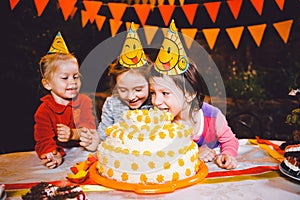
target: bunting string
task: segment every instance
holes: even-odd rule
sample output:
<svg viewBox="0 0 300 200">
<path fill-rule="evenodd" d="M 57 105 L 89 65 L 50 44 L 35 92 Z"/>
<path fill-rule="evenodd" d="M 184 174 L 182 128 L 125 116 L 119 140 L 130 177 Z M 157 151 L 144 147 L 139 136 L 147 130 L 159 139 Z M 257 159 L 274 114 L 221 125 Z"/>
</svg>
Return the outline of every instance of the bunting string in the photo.
<svg viewBox="0 0 300 200">
<path fill-rule="evenodd" d="M 120 3 L 86 0 L 57 0 L 58 5 L 61 10 L 63 17 L 65 21 L 72 19 L 78 10 L 77 4 L 82 3 L 82 8 L 79 13 L 81 14 L 81 23 L 82 29 L 89 24 L 95 24 L 100 32 L 106 20 L 110 27 L 110 33 L 113 38 L 116 35 L 123 23 L 128 27 L 129 22 L 121 20 L 128 9 L 134 9 L 138 19 L 134 19 L 135 24 L 144 28 L 147 44 L 150 45 L 159 27 L 147 23 L 149 16 L 155 9 L 159 11 L 164 25 L 161 29 L 164 33 L 174 15 L 174 11 L 176 7 L 182 10 L 190 27 L 181 27 L 178 22 L 177 25 L 183 34 L 184 39 L 187 49 L 191 47 L 193 39 L 197 37 L 198 33 L 202 33 L 210 49 L 213 50 L 220 33 L 225 32 L 235 49 L 238 49 L 243 33 L 247 31 L 251 36 L 255 44 L 260 48 L 266 28 L 273 28 L 278 34 L 282 41 L 286 44 L 289 38 L 294 19 L 285 19 L 280 21 L 256 24 L 235 26 L 231 27 L 215 27 L 221 7 L 227 6 L 231 12 L 232 16 L 236 21 L 239 17 L 241 8 L 245 2 L 242 0 L 210 1 L 199 3 L 193 3 L 185 4 L 185 0 L 180 0 L 179 5 L 175 5 L 175 0 L 168 0 L 169 4 L 165 5 L 163 0 L 142 0 L 140 5 L 140 0 L 130 1 L 126 3 Z M 200 5 L 206 10 L 209 17 L 214 26 L 210 28 L 197 28 L 193 26 L 195 18 L 197 14 Z M 263 14 L 265 1 L 263 0 L 248 0 L 259 17 Z M 33 0 L 38 17 L 42 15 L 50 0 Z M 285 4 L 285 0 L 273 0 L 280 11 L 284 11 Z M 106 6 L 111 14 L 111 18 L 98 14 L 101 8 Z M 16 10 L 21 0 L 9 0 L 11 10 Z"/>
</svg>

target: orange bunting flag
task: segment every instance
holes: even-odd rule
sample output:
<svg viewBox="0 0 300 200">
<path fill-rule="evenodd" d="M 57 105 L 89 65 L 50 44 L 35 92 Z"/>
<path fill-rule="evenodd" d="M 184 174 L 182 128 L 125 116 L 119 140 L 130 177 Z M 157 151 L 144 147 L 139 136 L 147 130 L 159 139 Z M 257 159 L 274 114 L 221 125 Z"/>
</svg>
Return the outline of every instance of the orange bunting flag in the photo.
<svg viewBox="0 0 300 200">
<path fill-rule="evenodd" d="M 262 15 L 263 8 L 264 4 L 264 0 L 250 0 L 252 4 L 256 10 L 259 15 Z"/>
<path fill-rule="evenodd" d="M 83 29 L 86 25 L 89 19 L 89 15 L 88 15 L 87 11 L 81 10 L 81 17 L 82 27 Z"/>
<path fill-rule="evenodd" d="M 244 28 L 243 26 L 238 26 L 240 27 L 227 28 L 225 29 L 228 35 L 231 40 L 231 41 L 236 49 L 238 48 L 239 44 Z"/>
<path fill-rule="evenodd" d="M 138 29 L 140 25 L 138 24 L 137 24 L 130 22 L 125 22 L 127 32 L 133 24 L 133 27 L 134 25 L 135 30 L 139 30 Z"/>
<path fill-rule="evenodd" d="M 153 39 L 157 32 L 158 28 L 157 26 L 153 26 L 145 25 L 144 28 L 144 32 L 147 43 L 149 45 L 151 44 Z"/>
<path fill-rule="evenodd" d="M 183 6 L 185 2 L 185 0 L 179 0 L 180 5 Z"/>
<path fill-rule="evenodd" d="M 174 5 L 175 1 L 176 0 L 168 0 L 169 4 L 170 5 Z"/>
<path fill-rule="evenodd" d="M 163 5 L 164 4 L 164 0 L 157 0 L 158 6 Z"/>
<path fill-rule="evenodd" d="M 111 32 L 112 37 L 114 37 L 118 31 L 123 22 L 121 21 L 117 21 L 113 19 L 111 19 L 109 20 Z"/>
<path fill-rule="evenodd" d="M 190 49 L 191 46 L 198 31 L 198 29 L 196 28 L 182 28 L 181 31 L 183 33 L 183 37 L 187 48 Z"/>
<path fill-rule="evenodd" d="M 95 19 L 97 27 L 99 31 L 101 30 L 106 19 L 106 17 L 105 16 L 97 15 Z"/>
<path fill-rule="evenodd" d="M 163 36 L 167 36 L 166 35 L 168 31 L 168 28 L 161 28 L 161 30 L 163 34 Z"/>
<path fill-rule="evenodd" d="M 129 4 L 121 3 L 109 3 L 107 4 L 112 15 L 114 20 L 118 22 L 120 22 L 126 9 L 128 5 Z"/>
<path fill-rule="evenodd" d="M 59 5 L 62 11 L 64 18 L 65 22 L 73 12 L 73 11 L 75 8 L 76 10 L 75 5 L 77 1 L 78 0 L 58 0 Z"/>
<path fill-rule="evenodd" d="M 48 4 L 49 0 L 34 0 L 35 5 L 37 12 L 38 16 L 41 16 L 45 8 Z"/>
<path fill-rule="evenodd" d="M 276 30 L 281 38 L 284 42 L 285 43 L 287 43 L 289 36 L 293 21 L 293 19 L 289 20 L 288 20 L 281 22 L 274 23 L 273 25 Z"/>
<path fill-rule="evenodd" d="M 143 26 L 144 26 L 149 15 L 151 9 L 151 5 L 147 4 L 136 4 L 133 6 L 141 23 L 142 25 Z"/>
<path fill-rule="evenodd" d="M 153 11 L 155 7 L 156 1 L 157 0 L 149 0 L 151 7 L 152 12 Z"/>
<path fill-rule="evenodd" d="M 236 18 L 238 18 L 241 7 L 243 0 L 227 0 L 227 4 L 229 7 L 231 11 L 231 12 L 236 20 L 238 19 Z"/>
<path fill-rule="evenodd" d="M 204 35 L 209 47 L 210 47 L 211 51 L 213 49 L 218 36 L 220 31 L 220 28 L 210 28 L 208 29 L 203 29 L 202 31 Z"/>
<path fill-rule="evenodd" d="M 280 9 L 281 10 L 285 9 L 284 8 L 285 0 L 275 0 L 275 1 L 277 5 Z"/>
<path fill-rule="evenodd" d="M 260 47 L 261 42 L 267 25 L 265 24 L 259 24 L 261 25 L 257 25 L 249 26 L 247 27 L 249 31 L 257 46 Z"/>
<path fill-rule="evenodd" d="M 10 4 L 11 10 L 15 10 L 14 9 L 19 2 L 21 0 L 10 0 Z"/>
<path fill-rule="evenodd" d="M 216 20 L 219 10 L 221 3 L 222 2 L 207 2 L 209 3 L 204 3 L 204 5 L 210 17 L 214 24 L 216 21 Z"/>
<path fill-rule="evenodd" d="M 172 16 L 173 12 L 175 8 L 175 6 L 167 5 L 162 5 L 158 6 L 158 8 L 160 12 L 164 22 L 165 26 L 168 26 L 169 24 L 169 22 Z"/>
<path fill-rule="evenodd" d="M 183 11 L 186 16 L 187 19 L 191 26 L 193 24 L 196 13 L 198 6 L 198 4 L 188 4 L 186 5 L 182 5 L 181 7 Z"/>
<path fill-rule="evenodd" d="M 104 2 L 98 1 L 83 1 L 83 3 L 87 13 L 88 13 L 89 19 L 91 23 L 93 23 L 103 3 Z"/>
</svg>

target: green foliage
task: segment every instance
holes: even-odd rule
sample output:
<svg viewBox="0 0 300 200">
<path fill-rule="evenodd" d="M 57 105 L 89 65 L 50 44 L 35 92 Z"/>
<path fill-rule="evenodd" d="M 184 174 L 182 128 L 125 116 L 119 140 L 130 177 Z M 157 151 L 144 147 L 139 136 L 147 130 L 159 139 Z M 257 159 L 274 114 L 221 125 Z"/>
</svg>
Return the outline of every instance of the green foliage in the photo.
<svg viewBox="0 0 300 200">
<path fill-rule="evenodd" d="M 300 108 L 295 108 L 297 109 L 293 109 L 291 113 L 287 115 L 285 123 L 289 124 L 287 125 L 292 125 L 298 127 L 300 126 Z"/>
<path fill-rule="evenodd" d="M 251 65 L 248 65 L 248 66 L 247 70 L 239 71 L 234 67 L 231 68 L 231 75 L 230 73 L 228 79 L 225 84 L 226 86 L 227 96 L 231 97 L 234 99 L 247 99 L 245 100 L 254 99 L 263 99 L 266 97 L 265 92 L 265 88 L 262 83 L 263 74 L 259 74 L 262 76 L 258 76 L 258 74 L 256 70 L 252 69 Z"/>
</svg>

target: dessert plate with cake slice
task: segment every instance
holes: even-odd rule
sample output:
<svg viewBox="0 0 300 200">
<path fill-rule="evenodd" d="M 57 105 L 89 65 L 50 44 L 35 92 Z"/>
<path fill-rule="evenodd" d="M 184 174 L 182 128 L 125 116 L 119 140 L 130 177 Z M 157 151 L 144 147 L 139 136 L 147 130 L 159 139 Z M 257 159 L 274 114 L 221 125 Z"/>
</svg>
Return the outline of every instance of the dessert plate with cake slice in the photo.
<svg viewBox="0 0 300 200">
<path fill-rule="evenodd" d="M 293 144 L 285 147 L 284 159 L 282 163 L 279 166 L 279 170 L 285 175 L 293 179 L 300 181 L 300 144 Z"/>
</svg>

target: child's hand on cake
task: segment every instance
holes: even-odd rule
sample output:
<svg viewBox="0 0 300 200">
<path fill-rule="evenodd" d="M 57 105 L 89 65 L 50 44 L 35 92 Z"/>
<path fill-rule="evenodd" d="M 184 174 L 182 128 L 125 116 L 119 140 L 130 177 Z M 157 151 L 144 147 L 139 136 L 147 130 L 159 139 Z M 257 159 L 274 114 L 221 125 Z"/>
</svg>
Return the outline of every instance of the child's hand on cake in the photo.
<svg viewBox="0 0 300 200">
<path fill-rule="evenodd" d="M 204 146 L 199 147 L 199 159 L 204 162 L 210 162 L 214 160 L 216 156 L 216 151 L 207 147 L 208 146 L 202 145 Z"/>
<path fill-rule="evenodd" d="M 40 158 L 42 160 L 42 164 L 51 169 L 55 168 L 60 165 L 62 164 L 62 155 L 56 150 L 52 150 L 54 151 L 44 154 L 41 155 Z"/>
<path fill-rule="evenodd" d="M 58 135 L 57 139 L 61 142 L 69 142 L 67 141 L 71 140 L 72 136 L 72 133 L 70 127 L 67 126 L 63 124 L 57 124 L 57 131 Z"/>
<path fill-rule="evenodd" d="M 80 145 L 82 146 L 89 151 L 96 151 L 98 146 L 100 142 L 100 138 L 96 130 L 94 129 L 92 129 L 82 128 L 80 134 Z"/>
<path fill-rule="evenodd" d="M 237 167 L 237 160 L 232 156 L 224 154 L 222 154 L 218 156 L 217 157 L 215 161 L 218 166 L 225 169 L 233 169 Z"/>
</svg>

